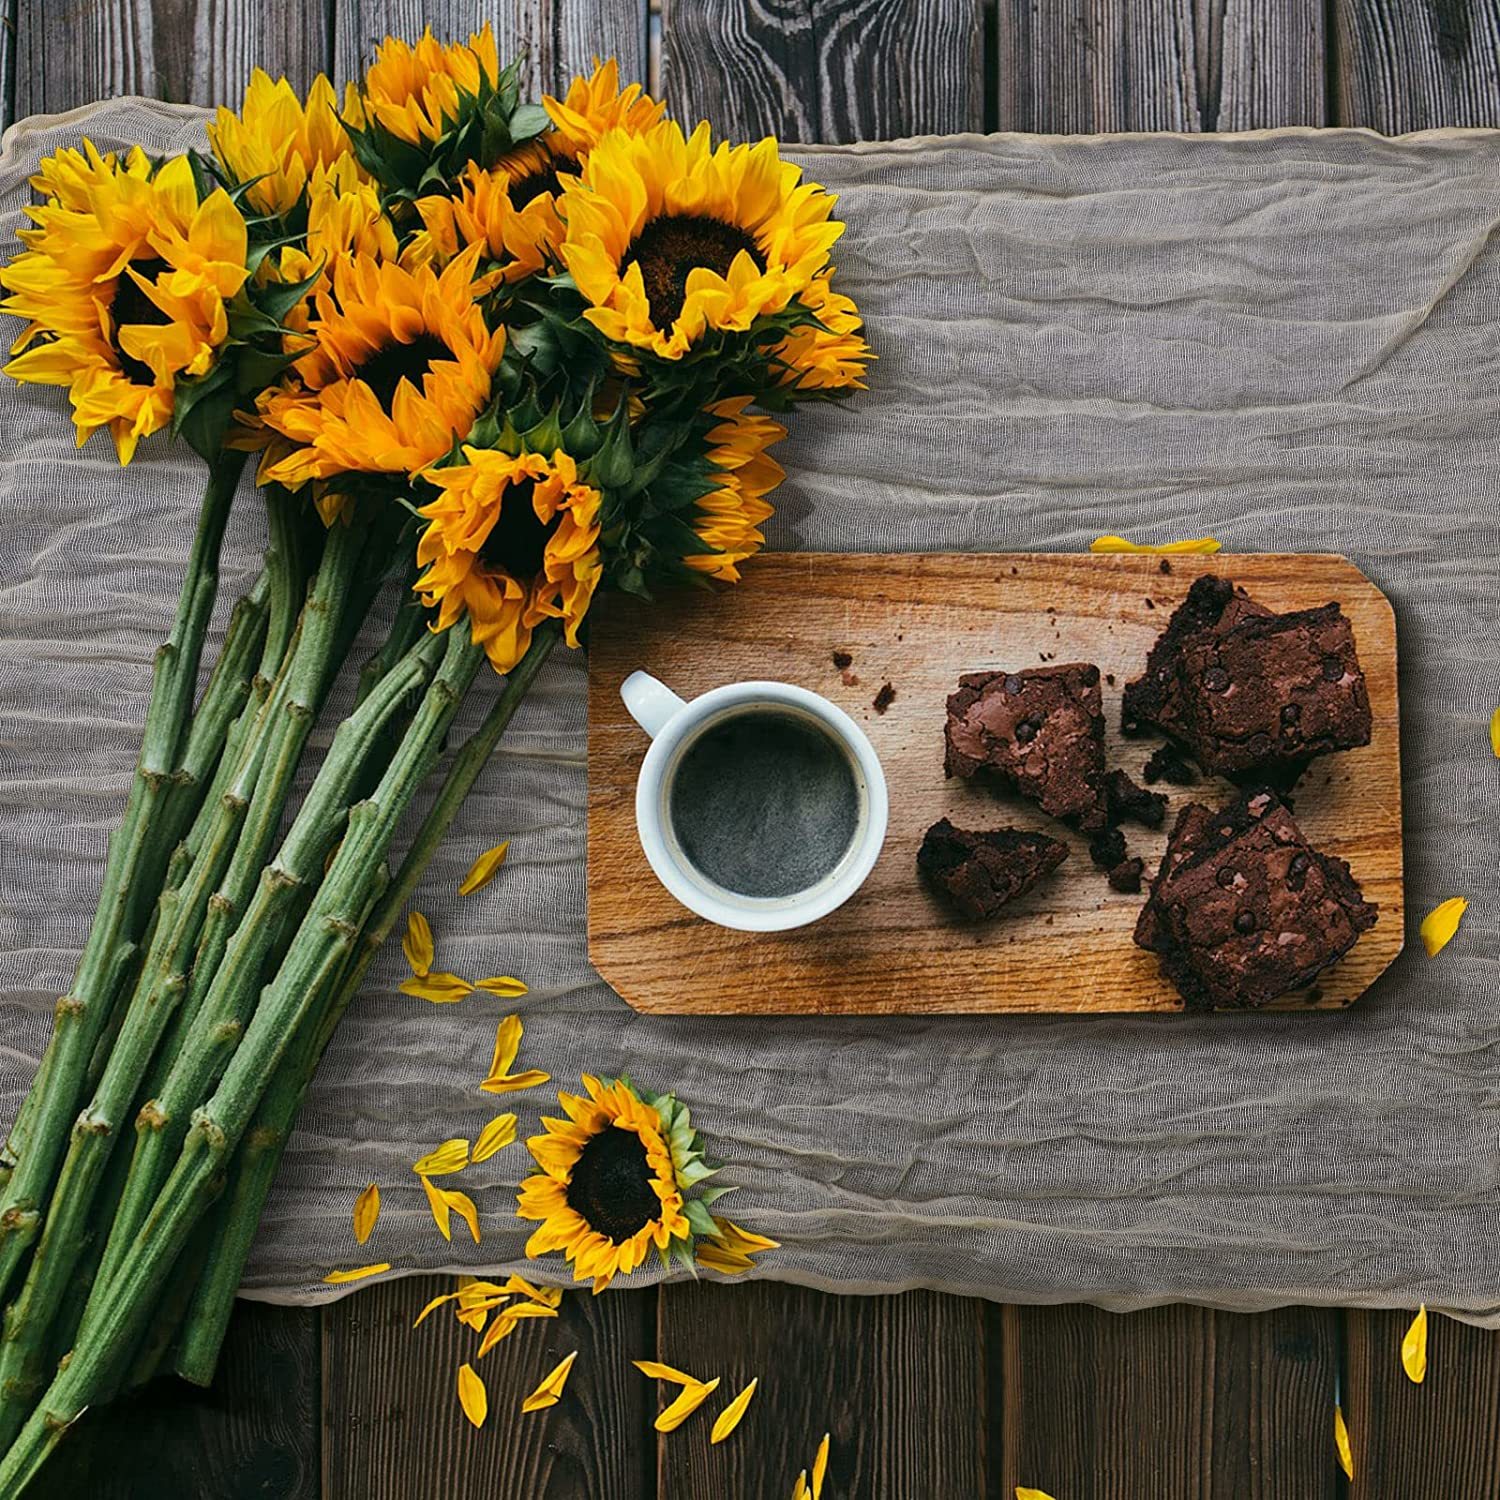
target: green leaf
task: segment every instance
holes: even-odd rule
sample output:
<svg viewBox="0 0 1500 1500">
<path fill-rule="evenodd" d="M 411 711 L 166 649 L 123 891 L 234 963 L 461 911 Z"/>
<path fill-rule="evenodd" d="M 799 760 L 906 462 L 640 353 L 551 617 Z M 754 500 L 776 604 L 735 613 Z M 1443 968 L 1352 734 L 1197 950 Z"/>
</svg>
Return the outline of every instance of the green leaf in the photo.
<svg viewBox="0 0 1500 1500">
<path fill-rule="evenodd" d="M 513 141 L 520 142 L 535 136 L 551 128 L 551 121 L 544 107 L 536 104 L 526 104 L 518 107 L 510 117 L 509 130 Z"/>
<path fill-rule="evenodd" d="M 714 1236 L 719 1232 L 711 1214 L 700 1198 L 695 1198 L 684 1201 L 684 1214 L 695 1235 Z"/>
</svg>

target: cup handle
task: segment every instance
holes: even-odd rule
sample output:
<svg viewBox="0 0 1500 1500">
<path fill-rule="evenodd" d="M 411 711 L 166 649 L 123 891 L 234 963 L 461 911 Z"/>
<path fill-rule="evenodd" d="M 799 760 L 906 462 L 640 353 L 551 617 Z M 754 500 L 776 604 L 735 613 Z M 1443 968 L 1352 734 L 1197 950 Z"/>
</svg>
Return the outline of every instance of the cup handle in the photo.
<svg viewBox="0 0 1500 1500">
<path fill-rule="evenodd" d="M 674 716 L 687 706 L 686 701 L 657 679 L 644 671 L 636 670 L 622 683 L 620 691 L 623 702 L 631 715 L 645 732 L 654 739 Z"/>
</svg>

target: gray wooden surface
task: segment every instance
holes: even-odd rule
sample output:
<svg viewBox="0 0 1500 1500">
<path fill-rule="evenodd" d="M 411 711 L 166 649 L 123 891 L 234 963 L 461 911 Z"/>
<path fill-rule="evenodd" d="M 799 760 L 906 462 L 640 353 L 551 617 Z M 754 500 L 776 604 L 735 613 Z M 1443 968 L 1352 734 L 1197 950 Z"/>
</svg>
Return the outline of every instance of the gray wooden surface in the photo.
<svg viewBox="0 0 1500 1500">
<path fill-rule="evenodd" d="M 485 1362 L 493 1415 L 481 1434 L 464 1423 L 452 1395 L 460 1344 L 445 1319 L 409 1325 L 438 1282 L 413 1279 L 369 1288 L 320 1314 L 242 1304 L 215 1390 L 192 1394 L 166 1383 L 91 1417 L 66 1445 L 42 1493 L 102 1500 L 535 1500 L 747 1500 L 785 1496 L 825 1428 L 834 1432 L 829 1497 L 1011 1497 L 1015 1484 L 1041 1486 L 1062 1500 L 1473 1500 L 1500 1495 L 1500 1337 L 1437 1319 L 1427 1385 L 1412 1387 L 1398 1368 L 1402 1316 L 1291 1309 L 1252 1318 L 1178 1307 L 1121 1318 L 1089 1308 L 996 1308 L 922 1292 L 904 1298 L 838 1299 L 787 1286 L 677 1288 L 568 1298 L 558 1322 L 525 1324 Z M 1247 129 L 1292 124 L 1356 124 L 1392 132 L 1437 125 L 1500 125 L 1500 0 L 711 0 L 529 0 L 0 0 L 0 100 L 6 119 L 130 91 L 207 104 L 231 99 L 254 62 L 303 84 L 319 68 L 347 77 L 383 32 L 454 31 L 493 18 L 504 50 L 527 46 L 533 86 L 553 87 L 597 52 L 619 56 L 626 75 L 650 80 L 683 120 L 706 116 L 729 135 L 841 140 L 969 129 L 1062 131 Z M 697 1432 L 658 1438 L 650 1429 L 656 1395 L 629 1363 L 650 1355 L 725 1375 L 726 1388 L 759 1374 L 761 1392 L 737 1438 L 710 1450 Z M 519 1396 L 571 1348 L 583 1351 L 563 1404 L 544 1415 L 520 1416 Z M 1358 1476 L 1348 1485 L 1332 1462 L 1331 1403 L 1341 1378 Z"/>
</svg>

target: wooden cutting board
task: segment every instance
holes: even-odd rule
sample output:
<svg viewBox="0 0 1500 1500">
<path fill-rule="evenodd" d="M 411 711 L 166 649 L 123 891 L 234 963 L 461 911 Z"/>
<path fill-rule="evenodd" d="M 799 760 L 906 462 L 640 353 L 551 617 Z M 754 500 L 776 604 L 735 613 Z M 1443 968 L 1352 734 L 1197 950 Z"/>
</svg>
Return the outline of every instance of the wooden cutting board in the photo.
<svg viewBox="0 0 1500 1500">
<path fill-rule="evenodd" d="M 1182 1002 L 1131 935 L 1143 897 L 1114 893 L 1088 857 L 1085 842 L 1021 800 L 943 776 L 944 701 L 962 673 L 1084 659 L 1103 672 L 1109 761 L 1137 778 L 1158 740 L 1125 740 L 1118 734 L 1120 694 L 1196 576 L 1211 571 L 1230 577 L 1278 612 L 1338 600 L 1352 622 L 1373 708 L 1372 744 L 1316 761 L 1295 792 L 1297 819 L 1315 847 L 1348 860 L 1380 920 L 1312 991 L 1284 998 L 1280 1008 L 1343 1007 L 1359 996 L 1401 951 L 1404 927 L 1395 623 L 1389 600 L 1345 558 L 1325 555 L 1174 556 L 1126 555 L 768 554 L 747 565 L 739 588 L 648 605 L 616 595 L 599 598 L 591 615 L 588 837 L 589 952 L 598 972 L 637 1010 L 666 1013 L 1174 1012 Z M 863 889 L 839 911 L 811 927 L 783 934 L 746 934 L 711 926 L 676 903 L 651 873 L 635 832 L 633 790 L 648 741 L 619 702 L 618 685 L 639 666 L 688 697 L 732 681 L 760 677 L 800 684 L 834 700 L 864 726 L 885 768 L 891 799 L 890 827 L 882 856 Z M 927 827 L 945 814 L 961 827 L 1024 826 L 1068 839 L 1071 855 L 1058 871 L 987 924 L 957 925 L 916 878 L 915 854 Z M 1228 784 L 1207 779 L 1191 789 L 1157 785 L 1170 796 L 1168 826 L 1186 800 L 1227 800 Z M 1125 824 L 1127 843 L 1154 873 L 1167 834 Z M 887 682 L 895 694 L 884 714 L 872 706 Z M 835 651 L 854 658 L 846 673 L 833 664 Z"/>
</svg>

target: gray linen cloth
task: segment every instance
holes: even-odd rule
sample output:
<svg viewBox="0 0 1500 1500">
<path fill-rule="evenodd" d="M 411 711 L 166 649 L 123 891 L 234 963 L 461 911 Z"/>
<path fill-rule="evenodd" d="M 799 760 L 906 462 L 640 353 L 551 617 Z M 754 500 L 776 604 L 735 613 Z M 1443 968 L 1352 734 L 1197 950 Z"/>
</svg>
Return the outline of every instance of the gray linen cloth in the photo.
<svg viewBox="0 0 1500 1500">
<path fill-rule="evenodd" d="M 1363 132 L 1298 130 L 1245 136 L 969 137 L 799 151 L 811 174 L 842 195 L 841 284 L 860 301 L 880 356 L 866 397 L 796 418 L 772 539 L 779 549 L 1069 550 L 1106 531 L 1158 539 L 1212 532 L 1232 550 L 1345 551 L 1395 599 L 1401 633 L 1409 941 L 1400 962 L 1349 1013 L 1176 1018 L 644 1019 L 593 975 L 585 956 L 584 661 L 573 652 L 550 664 L 422 888 L 443 968 L 527 978 L 523 1060 L 574 1086 L 580 1071 L 621 1072 L 683 1095 L 741 1190 L 724 1207 L 784 1243 L 759 1273 L 848 1292 L 928 1286 L 1016 1301 L 1086 1300 L 1121 1309 L 1179 1298 L 1242 1310 L 1288 1303 L 1437 1306 L 1500 1325 L 1497 781 L 1484 725 L 1500 694 L 1496 591 L 1500 497 L 1500 134 L 1446 131 L 1389 141 Z M 45 1040 L 52 1000 L 68 983 L 139 737 L 151 652 L 166 630 L 201 482 L 197 463 L 158 440 L 123 474 L 102 439 L 76 454 L 59 393 L 0 382 L 0 1116 L 10 1118 Z M 380 1258 L 404 1272 L 519 1265 L 526 1231 L 509 1213 L 528 1159 L 519 1143 L 463 1177 L 482 1213 L 483 1245 L 439 1239 L 409 1164 L 421 1150 L 514 1106 L 532 1130 L 543 1093 L 494 1100 L 477 1092 L 503 1003 L 482 995 L 442 1009 L 396 993 L 404 965 L 392 944 L 330 1051 L 292 1143 L 247 1274 L 252 1295 L 303 1303 L 337 1295 L 319 1280 L 329 1268 Z M 130 100 L 12 128 L 0 167 L 0 224 L 8 244 L 36 156 L 87 131 L 99 145 L 179 149 L 200 139 L 200 112 Z M 1422 912 L 1454 893 L 1474 899 L 1459 939 L 1430 962 L 1414 936 Z M 226 599 L 256 566 L 260 511 L 248 487 L 227 544 Z M 514 841 L 501 879 L 463 902 L 454 887 L 474 854 L 505 836 Z M 373 1179 L 386 1201 L 377 1236 L 360 1251 L 348 1228 L 354 1194 Z"/>
</svg>

